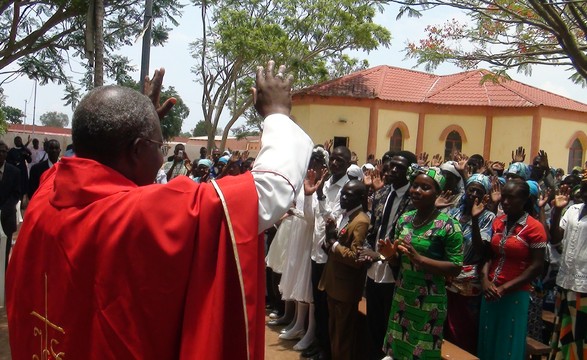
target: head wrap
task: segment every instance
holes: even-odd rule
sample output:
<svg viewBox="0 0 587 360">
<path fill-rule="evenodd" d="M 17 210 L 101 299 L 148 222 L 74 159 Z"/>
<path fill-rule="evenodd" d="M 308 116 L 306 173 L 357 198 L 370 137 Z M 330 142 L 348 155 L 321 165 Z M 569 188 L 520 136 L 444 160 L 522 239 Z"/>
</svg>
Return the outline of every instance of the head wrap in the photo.
<svg viewBox="0 0 587 360">
<path fill-rule="evenodd" d="M 447 171 L 451 173 L 459 178 L 462 178 L 460 173 L 456 170 L 455 166 L 454 166 L 456 162 L 452 161 L 447 161 L 440 165 L 440 169 L 444 171 Z"/>
<path fill-rule="evenodd" d="M 226 150 L 223 152 L 223 156 L 227 156 L 226 155 L 230 156 L 231 155 L 230 151 Z"/>
<path fill-rule="evenodd" d="M 527 180 L 529 179 L 530 171 L 529 167 L 525 163 L 519 162 L 514 162 L 516 163 L 512 163 L 504 174 L 514 174 L 520 176 L 522 179 Z"/>
<path fill-rule="evenodd" d="M 471 184 L 473 183 L 477 183 L 481 185 L 485 190 L 486 194 L 490 193 L 491 187 L 491 182 L 489 177 L 483 174 L 482 174 L 477 173 L 473 174 L 468 178 L 466 183 L 467 187 Z"/>
<path fill-rule="evenodd" d="M 220 157 L 218 161 L 224 164 L 227 164 L 230 158 L 228 155 L 223 155 L 225 156 Z"/>
<path fill-rule="evenodd" d="M 442 171 L 449 172 L 457 177 L 459 180 L 457 185 L 459 189 L 463 189 L 464 187 L 464 183 L 461 175 L 458 171 L 455 166 L 456 162 L 454 161 L 448 161 L 441 164 L 440 168 Z"/>
<path fill-rule="evenodd" d="M 419 175 L 422 174 L 426 175 L 432 178 L 439 187 L 442 191 L 446 183 L 446 178 L 442 174 L 441 169 L 437 167 L 422 167 L 414 163 L 408 168 L 408 175 L 411 182 Z"/>
<path fill-rule="evenodd" d="M 312 151 L 311 159 L 316 159 L 314 160 L 322 161 L 324 165 L 327 165 L 329 161 L 329 155 L 327 151 L 321 146 L 315 146 L 313 150 Z"/>
<path fill-rule="evenodd" d="M 375 170 L 375 167 L 370 163 L 365 163 L 361 168 L 363 172 L 365 172 L 371 170 Z"/>
<path fill-rule="evenodd" d="M 348 167 L 347 171 L 347 175 L 356 178 L 361 181 L 362 181 L 364 176 L 363 172 L 359 166 L 354 164 L 352 164 Z"/>
<path fill-rule="evenodd" d="M 213 165 L 212 161 L 208 159 L 200 159 L 198 162 L 198 166 L 203 165 L 209 168 Z"/>
<path fill-rule="evenodd" d="M 530 196 L 535 197 L 533 198 L 538 198 L 540 193 L 540 189 L 538 184 L 536 181 L 530 180 L 528 180 L 526 181 L 529 187 L 530 192 Z"/>
</svg>

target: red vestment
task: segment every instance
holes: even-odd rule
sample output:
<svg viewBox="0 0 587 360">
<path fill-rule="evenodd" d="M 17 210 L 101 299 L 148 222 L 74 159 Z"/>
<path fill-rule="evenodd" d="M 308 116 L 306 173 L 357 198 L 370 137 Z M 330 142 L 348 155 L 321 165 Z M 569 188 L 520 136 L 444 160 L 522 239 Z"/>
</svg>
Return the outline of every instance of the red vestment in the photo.
<svg viewBox="0 0 587 360">
<path fill-rule="evenodd" d="M 219 195 L 212 184 L 197 184 L 185 177 L 177 178 L 168 184 L 139 187 L 114 170 L 91 160 L 78 158 L 64 158 L 44 175 L 43 182 L 30 204 L 9 265 L 6 283 L 7 307 L 12 355 L 14 359 L 48 358 L 81 359 L 264 359 L 264 283 L 263 244 L 258 237 L 258 199 L 251 173 L 223 179 L 217 183 L 224 196 Z M 225 217 L 224 204 L 230 216 Z"/>
</svg>

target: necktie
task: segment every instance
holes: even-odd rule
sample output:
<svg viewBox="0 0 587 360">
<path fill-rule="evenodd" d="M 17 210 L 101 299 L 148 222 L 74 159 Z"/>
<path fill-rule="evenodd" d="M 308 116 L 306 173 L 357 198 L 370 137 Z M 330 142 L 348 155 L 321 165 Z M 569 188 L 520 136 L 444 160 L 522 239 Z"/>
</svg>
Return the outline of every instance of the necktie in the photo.
<svg viewBox="0 0 587 360">
<path fill-rule="evenodd" d="M 1 169 L 0 171 L 0 180 L 1 182 L 3 176 L 3 172 Z"/>
<path fill-rule="evenodd" d="M 383 237 L 388 234 L 387 233 L 387 228 L 389 223 L 391 211 L 393 206 L 394 201 L 397 195 L 395 191 L 392 191 L 392 192 L 385 206 L 382 219 L 381 226 L 379 232 L 379 237 Z"/>
</svg>

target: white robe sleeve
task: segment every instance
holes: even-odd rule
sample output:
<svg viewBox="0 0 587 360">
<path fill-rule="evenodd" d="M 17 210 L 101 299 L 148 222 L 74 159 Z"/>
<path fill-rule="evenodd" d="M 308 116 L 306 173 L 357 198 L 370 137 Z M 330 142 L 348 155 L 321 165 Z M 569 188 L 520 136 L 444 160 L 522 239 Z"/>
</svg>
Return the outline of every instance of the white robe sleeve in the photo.
<svg viewBox="0 0 587 360">
<path fill-rule="evenodd" d="M 267 117 L 264 121 L 264 128 L 261 141 L 262 147 L 255 161 L 252 171 L 259 200 L 259 233 L 273 225 L 289 208 L 303 184 L 310 158 L 313 145 L 312 141 L 304 131 L 288 117 L 282 114 L 274 114 Z"/>
</svg>

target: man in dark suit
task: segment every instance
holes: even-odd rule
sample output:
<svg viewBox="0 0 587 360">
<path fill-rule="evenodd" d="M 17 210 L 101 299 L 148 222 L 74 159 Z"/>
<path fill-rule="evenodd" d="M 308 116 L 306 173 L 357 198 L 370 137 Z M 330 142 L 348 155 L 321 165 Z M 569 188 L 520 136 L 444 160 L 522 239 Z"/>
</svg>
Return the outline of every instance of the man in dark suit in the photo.
<svg viewBox="0 0 587 360">
<path fill-rule="evenodd" d="M 30 134 L 26 144 L 23 144 L 22 138 L 19 136 L 14 137 L 14 146 L 9 150 L 7 154 L 6 161 L 16 167 L 20 170 L 20 191 L 21 191 L 19 200 L 21 200 L 25 193 L 28 187 L 28 164 L 32 162 L 31 151 L 27 147 L 30 141 Z"/>
<path fill-rule="evenodd" d="M 362 207 L 367 194 L 366 186 L 360 181 L 352 180 L 344 185 L 341 191 L 340 206 L 346 211 L 338 224 L 328 220 L 326 227 L 326 235 L 325 250 L 328 254 L 328 259 L 320 280 L 319 288 L 326 292 L 329 312 L 329 330 L 331 342 L 331 351 L 332 359 L 341 360 L 351 360 L 361 358 L 357 352 L 356 340 L 357 340 L 356 326 L 359 315 L 358 305 L 362 295 L 366 274 L 366 268 L 363 263 L 358 261 L 359 250 L 364 244 L 369 224 L 369 218 Z"/>
<path fill-rule="evenodd" d="M 396 222 L 403 213 L 413 208 L 409 196 L 409 184 L 407 173 L 409 166 L 417 161 L 416 155 L 408 151 L 401 151 L 394 154 L 384 163 L 383 174 L 384 186 L 376 191 L 373 196 L 371 223 L 367 237 L 367 241 L 372 249 L 377 250 L 377 240 L 382 239 L 388 236 L 393 236 Z M 382 350 L 382 346 L 387 327 L 395 285 L 395 281 L 392 270 L 385 261 L 381 261 L 378 253 L 365 254 L 370 255 L 374 261 L 370 266 L 367 275 L 366 293 L 367 307 L 367 321 L 370 333 L 371 347 L 368 359 L 382 359 L 385 355 Z"/>
<path fill-rule="evenodd" d="M 12 236 L 17 227 L 16 210 L 16 206 L 21 196 L 20 185 L 20 170 L 16 167 L 6 162 L 8 151 L 8 146 L 4 142 L 0 140 L 0 224 L 7 237 L 5 264 L 6 268 L 10 251 L 12 244 Z"/>
<path fill-rule="evenodd" d="M 44 172 L 50 168 L 59 160 L 59 156 L 61 151 L 59 142 L 53 139 L 48 141 L 46 149 L 47 159 L 36 164 L 31 167 L 29 178 L 28 191 L 28 196 L 31 200 L 33 195 L 39 186 L 41 177 Z"/>
</svg>

